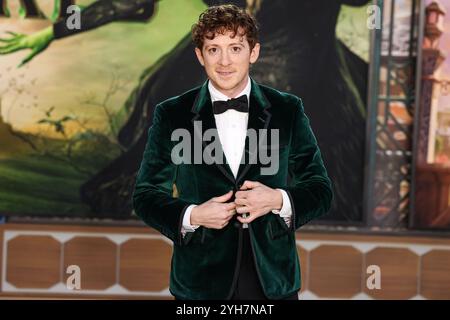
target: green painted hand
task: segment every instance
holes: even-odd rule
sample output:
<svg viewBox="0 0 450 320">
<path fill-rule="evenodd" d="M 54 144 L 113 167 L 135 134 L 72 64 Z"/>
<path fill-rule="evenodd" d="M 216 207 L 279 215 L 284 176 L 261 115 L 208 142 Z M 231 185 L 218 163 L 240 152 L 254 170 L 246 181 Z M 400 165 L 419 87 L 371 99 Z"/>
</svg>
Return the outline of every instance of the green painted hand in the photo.
<svg viewBox="0 0 450 320">
<path fill-rule="evenodd" d="M 19 67 L 23 66 L 31 60 L 38 54 L 47 48 L 54 38 L 53 31 L 53 26 L 48 27 L 30 35 L 23 34 L 7 31 L 6 33 L 10 35 L 8 38 L 0 37 L 0 54 L 3 55 L 13 53 L 25 49 L 32 49 L 31 53 L 17 66 Z"/>
</svg>

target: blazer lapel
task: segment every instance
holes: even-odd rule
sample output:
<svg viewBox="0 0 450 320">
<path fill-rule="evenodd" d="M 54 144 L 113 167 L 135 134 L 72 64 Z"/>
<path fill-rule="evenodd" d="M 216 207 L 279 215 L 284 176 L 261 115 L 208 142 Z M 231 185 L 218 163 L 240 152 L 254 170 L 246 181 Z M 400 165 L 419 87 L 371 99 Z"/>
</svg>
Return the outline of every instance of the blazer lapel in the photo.
<svg viewBox="0 0 450 320">
<path fill-rule="evenodd" d="M 212 106 L 210 95 L 208 88 L 208 81 L 206 81 L 201 88 L 194 101 L 193 106 L 191 110 L 194 115 L 191 121 L 194 127 L 194 133 L 201 142 L 203 147 L 202 152 L 202 162 L 203 160 L 203 151 L 207 144 L 203 139 L 203 133 L 209 129 L 213 129 L 217 130 L 214 116 Z M 235 184 L 235 179 L 231 170 L 228 164 L 225 156 L 223 152 L 221 144 L 219 142 L 220 150 L 216 150 L 216 152 L 220 152 L 222 154 L 225 161 L 223 164 L 215 162 L 214 163 L 226 178 Z M 194 121 L 200 121 L 201 125 L 201 131 L 198 126 L 194 125 Z M 218 135 L 215 136 L 218 138 Z"/>
<path fill-rule="evenodd" d="M 245 148 L 237 176 L 236 183 L 240 184 L 243 180 L 250 167 L 258 163 L 258 151 L 261 146 L 264 137 L 267 133 L 267 129 L 270 123 L 271 115 L 270 111 L 271 105 L 265 96 L 258 84 L 251 78 L 251 88 L 249 108 L 249 114 L 247 130 L 251 129 L 256 130 L 258 145 L 249 146 L 249 140 L 248 136 L 246 137 Z M 265 129 L 260 137 L 259 129 Z"/>
<path fill-rule="evenodd" d="M 256 82 L 251 77 L 251 88 L 249 108 L 249 116 L 247 129 L 251 129 L 256 130 L 258 145 L 249 146 L 249 137 L 246 137 L 245 148 L 237 175 L 237 179 L 235 179 L 230 167 L 229 167 L 224 154 L 225 164 L 215 163 L 215 164 L 225 177 L 235 184 L 239 184 L 241 182 L 252 165 L 257 164 L 258 158 L 257 159 L 258 152 L 263 140 L 259 132 L 260 129 L 266 129 L 261 133 L 266 136 L 271 117 L 269 110 L 271 105 Z M 194 126 L 194 131 L 196 135 L 202 142 L 203 150 L 207 144 L 202 138 L 203 132 L 209 129 L 213 129 L 217 130 L 213 113 L 211 100 L 208 88 L 207 80 L 202 86 L 194 102 L 191 110 L 194 116 L 191 120 Z M 201 121 L 202 127 L 200 132 L 199 127 L 194 125 L 194 121 Z M 219 151 L 223 153 L 223 149 Z"/>
</svg>

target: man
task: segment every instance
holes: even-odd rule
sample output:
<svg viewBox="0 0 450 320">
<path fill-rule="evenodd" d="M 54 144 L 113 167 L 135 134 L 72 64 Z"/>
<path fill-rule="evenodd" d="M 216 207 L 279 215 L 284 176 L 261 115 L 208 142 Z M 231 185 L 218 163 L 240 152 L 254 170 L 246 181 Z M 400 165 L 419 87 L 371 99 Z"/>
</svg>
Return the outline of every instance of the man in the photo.
<svg viewBox="0 0 450 320">
<path fill-rule="evenodd" d="M 329 210 L 332 198 L 332 189 L 318 146 L 299 98 L 256 83 L 249 75 L 249 66 L 257 61 L 259 54 L 258 32 L 255 18 L 232 4 L 207 8 L 192 29 L 196 55 L 209 78 L 202 86 L 160 103 L 155 110 L 153 124 L 149 131 L 147 144 L 137 178 L 133 199 L 136 214 L 147 224 L 174 241 L 169 291 L 178 299 L 297 299 L 300 286 L 300 269 L 295 240 L 295 231 L 307 222 L 324 214 Z M 177 145 L 174 133 L 185 133 L 194 139 L 202 139 L 200 144 L 194 142 L 184 149 L 181 157 L 174 156 Z M 219 142 L 219 151 L 213 153 L 206 140 Z M 270 167 L 277 170 L 267 170 L 267 159 L 260 157 L 264 152 L 271 155 Z M 215 139 L 205 139 L 205 132 L 212 129 L 216 132 Z M 258 142 L 251 138 L 251 132 L 258 133 Z M 222 152 L 226 163 L 218 161 Z"/>
</svg>

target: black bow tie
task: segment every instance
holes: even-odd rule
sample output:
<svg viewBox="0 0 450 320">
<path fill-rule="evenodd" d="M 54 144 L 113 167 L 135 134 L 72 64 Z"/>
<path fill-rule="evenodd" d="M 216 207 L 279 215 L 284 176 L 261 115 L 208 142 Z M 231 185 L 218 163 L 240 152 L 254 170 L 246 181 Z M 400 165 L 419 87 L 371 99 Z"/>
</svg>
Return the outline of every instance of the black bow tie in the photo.
<svg viewBox="0 0 450 320">
<path fill-rule="evenodd" d="M 213 104 L 213 110 L 214 114 L 220 114 L 228 110 L 232 109 L 241 112 L 248 112 L 249 109 L 247 95 L 243 95 L 239 97 L 227 100 L 228 101 L 215 101 Z"/>
</svg>

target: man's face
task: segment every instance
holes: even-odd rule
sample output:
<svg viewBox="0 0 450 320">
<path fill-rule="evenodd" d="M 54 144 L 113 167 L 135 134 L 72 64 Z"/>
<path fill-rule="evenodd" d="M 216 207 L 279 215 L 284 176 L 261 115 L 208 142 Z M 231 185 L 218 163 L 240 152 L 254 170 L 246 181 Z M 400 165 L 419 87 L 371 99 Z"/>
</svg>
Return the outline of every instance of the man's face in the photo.
<svg viewBox="0 0 450 320">
<path fill-rule="evenodd" d="M 224 35 L 218 34 L 211 40 L 205 38 L 202 50 L 195 48 L 196 55 L 199 61 L 205 68 L 207 75 L 214 87 L 232 99 L 243 90 L 247 83 L 247 79 L 249 72 L 249 66 L 256 61 L 259 55 L 260 45 L 257 43 L 253 49 L 250 49 L 248 41 L 245 35 L 241 37 L 239 33 L 232 39 L 233 32 L 228 30 Z"/>
</svg>

